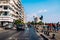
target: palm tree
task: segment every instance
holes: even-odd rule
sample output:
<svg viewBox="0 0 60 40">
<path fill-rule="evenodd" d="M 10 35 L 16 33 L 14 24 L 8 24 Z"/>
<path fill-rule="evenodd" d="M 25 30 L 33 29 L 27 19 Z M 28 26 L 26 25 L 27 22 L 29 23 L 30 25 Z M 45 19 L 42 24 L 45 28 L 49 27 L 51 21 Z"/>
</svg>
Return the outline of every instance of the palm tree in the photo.
<svg viewBox="0 0 60 40">
<path fill-rule="evenodd" d="M 43 15 L 41 15 L 40 20 L 43 20 Z"/>
</svg>

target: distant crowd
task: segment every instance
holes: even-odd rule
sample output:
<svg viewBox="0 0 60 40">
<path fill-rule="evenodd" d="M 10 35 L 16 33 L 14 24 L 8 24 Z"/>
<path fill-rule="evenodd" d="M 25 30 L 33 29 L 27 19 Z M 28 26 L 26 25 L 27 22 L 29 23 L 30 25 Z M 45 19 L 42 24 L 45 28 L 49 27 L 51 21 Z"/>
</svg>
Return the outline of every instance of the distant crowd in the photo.
<svg viewBox="0 0 60 40">
<path fill-rule="evenodd" d="M 59 31 L 59 22 L 55 24 L 51 24 L 47 25 L 47 30 L 50 31 L 51 31 L 51 30 L 55 32 L 58 31 Z M 43 28 L 44 28 L 44 27 L 43 26 Z"/>
</svg>

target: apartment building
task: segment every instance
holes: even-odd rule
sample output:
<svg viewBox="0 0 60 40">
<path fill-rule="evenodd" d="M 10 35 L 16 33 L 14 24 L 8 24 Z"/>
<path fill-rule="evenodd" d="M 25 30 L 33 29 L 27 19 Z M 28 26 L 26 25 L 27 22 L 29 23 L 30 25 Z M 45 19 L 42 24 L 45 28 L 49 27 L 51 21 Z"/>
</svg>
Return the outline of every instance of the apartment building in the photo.
<svg viewBox="0 0 60 40">
<path fill-rule="evenodd" d="M 25 22 L 25 17 L 23 5 L 21 8 L 20 19 L 24 24 Z"/>
<path fill-rule="evenodd" d="M 15 21 L 15 20 L 20 19 L 24 22 L 24 15 L 23 8 L 21 2 L 21 0 L 0 0 L 0 26 L 5 26 L 12 27 Z"/>
</svg>

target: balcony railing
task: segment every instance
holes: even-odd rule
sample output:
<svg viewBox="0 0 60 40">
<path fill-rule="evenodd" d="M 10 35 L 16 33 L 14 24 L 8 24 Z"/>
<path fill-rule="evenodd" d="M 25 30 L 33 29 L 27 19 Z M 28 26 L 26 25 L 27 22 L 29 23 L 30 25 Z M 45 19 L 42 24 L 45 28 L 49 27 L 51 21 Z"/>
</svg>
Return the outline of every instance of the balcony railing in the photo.
<svg viewBox="0 0 60 40">
<path fill-rule="evenodd" d="M 0 16 L 0 21 L 6 21 L 13 22 L 13 18 L 9 16 Z"/>
<path fill-rule="evenodd" d="M 9 0 L 0 0 L 0 3 L 5 3 L 9 2 Z"/>
</svg>

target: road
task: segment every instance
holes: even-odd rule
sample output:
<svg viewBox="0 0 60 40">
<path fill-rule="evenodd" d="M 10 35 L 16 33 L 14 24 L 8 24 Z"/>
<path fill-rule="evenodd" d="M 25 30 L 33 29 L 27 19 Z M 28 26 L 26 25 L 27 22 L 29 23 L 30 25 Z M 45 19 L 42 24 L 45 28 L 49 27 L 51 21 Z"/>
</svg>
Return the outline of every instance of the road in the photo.
<svg viewBox="0 0 60 40">
<path fill-rule="evenodd" d="M 40 40 L 39 36 L 37 36 L 36 32 L 33 27 L 29 27 L 31 28 L 25 28 L 25 31 L 21 31 L 17 32 L 16 30 L 10 30 L 6 32 L 0 33 L 0 40 Z"/>
<path fill-rule="evenodd" d="M 8 30 L 8 31 L 1 33 L 0 34 L 0 40 L 5 40 L 9 37 L 18 32 L 15 30 Z"/>
</svg>

